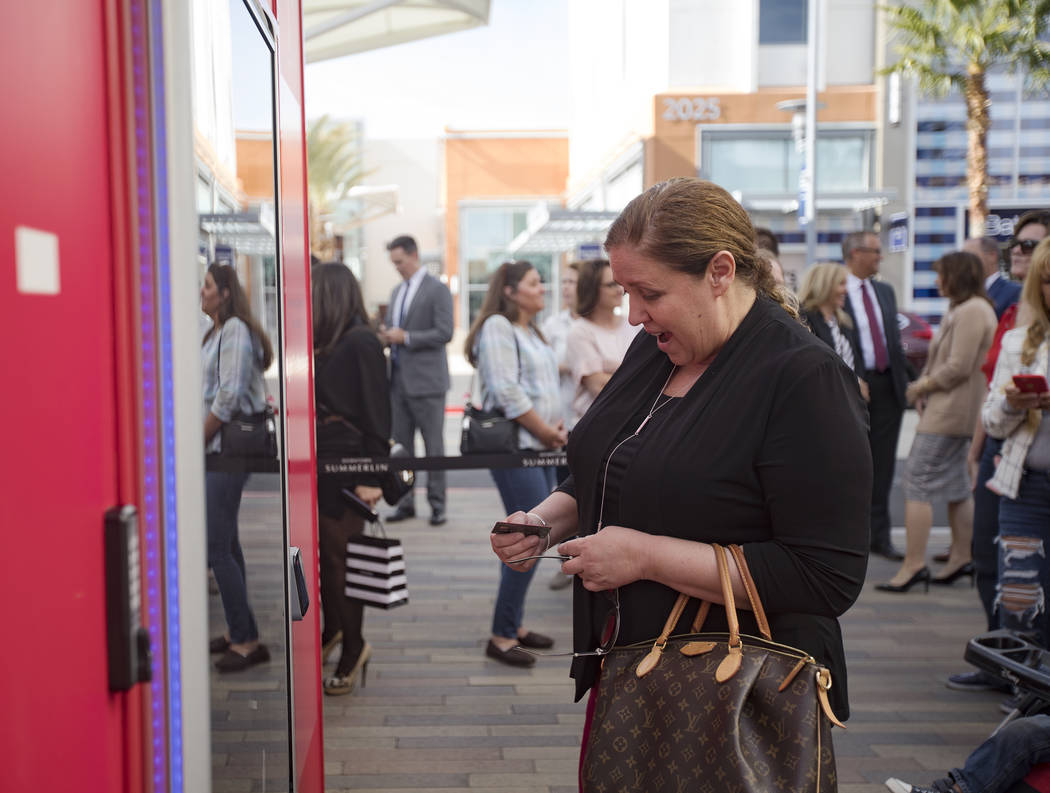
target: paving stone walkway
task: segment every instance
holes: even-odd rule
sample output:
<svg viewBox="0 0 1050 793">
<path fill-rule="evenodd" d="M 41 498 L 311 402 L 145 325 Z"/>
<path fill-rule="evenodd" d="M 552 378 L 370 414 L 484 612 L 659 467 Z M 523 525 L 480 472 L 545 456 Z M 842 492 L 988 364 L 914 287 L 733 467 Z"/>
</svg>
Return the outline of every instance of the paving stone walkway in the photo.
<svg viewBox="0 0 1050 793">
<path fill-rule="evenodd" d="M 417 793 L 422 790 L 471 793 L 570 793 L 574 790 L 584 703 L 575 704 L 565 659 L 541 661 L 529 671 L 509 668 L 484 657 L 499 567 L 488 548 L 487 530 L 503 513 L 494 487 L 450 487 L 448 525 L 434 529 L 422 518 L 388 527 L 404 543 L 409 572 L 410 604 L 390 611 L 367 609 L 364 633 L 375 649 L 365 686 L 347 697 L 325 697 L 325 771 L 328 792 Z M 889 775 L 924 783 L 960 762 L 999 722 L 997 695 L 959 693 L 944 688 L 944 677 L 965 667 L 961 659 L 965 641 L 984 627 L 976 592 L 963 584 L 900 595 L 877 592 L 872 585 L 893 575 L 894 565 L 874 557 L 862 596 L 843 621 L 849 667 L 852 714 L 847 731 L 834 730 L 841 793 L 886 793 L 882 783 Z M 555 567 L 541 567 L 532 583 L 527 604 L 527 625 L 555 637 L 559 649 L 570 647 L 571 590 L 551 591 L 546 585 Z M 477 476 L 470 484 L 485 485 Z"/>
</svg>

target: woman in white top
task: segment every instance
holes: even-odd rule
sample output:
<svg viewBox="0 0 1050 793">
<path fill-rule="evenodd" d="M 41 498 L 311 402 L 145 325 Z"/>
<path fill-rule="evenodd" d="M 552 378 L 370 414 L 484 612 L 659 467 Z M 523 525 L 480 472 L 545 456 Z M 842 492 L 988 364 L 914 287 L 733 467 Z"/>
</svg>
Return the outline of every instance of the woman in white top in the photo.
<svg viewBox="0 0 1050 793">
<path fill-rule="evenodd" d="M 630 326 L 625 315 L 619 312 L 623 299 L 623 288 L 615 281 L 608 261 L 602 259 L 578 262 L 577 309 L 579 316 L 570 329 L 567 341 L 567 357 L 571 365 L 573 378 L 576 387 L 573 402 L 573 424 L 583 415 L 619 366 L 638 331 Z"/>
</svg>

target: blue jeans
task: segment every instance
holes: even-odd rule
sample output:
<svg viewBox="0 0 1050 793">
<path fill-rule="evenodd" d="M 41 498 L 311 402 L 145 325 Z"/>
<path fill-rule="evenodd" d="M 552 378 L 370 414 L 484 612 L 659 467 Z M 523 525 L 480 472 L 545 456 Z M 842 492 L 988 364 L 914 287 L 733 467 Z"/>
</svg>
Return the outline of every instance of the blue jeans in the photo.
<svg viewBox="0 0 1050 793">
<path fill-rule="evenodd" d="M 999 587 L 996 602 L 1000 627 L 1034 635 L 1034 639 L 1044 647 L 1050 648 L 1050 626 L 1046 606 L 1046 592 L 1050 591 L 1050 566 L 1047 562 L 1047 545 L 1050 540 L 1050 474 L 1025 470 L 1016 499 L 1003 497 L 1000 502 L 999 525 Z"/>
<path fill-rule="evenodd" d="M 1010 722 L 997 733 L 983 742 L 967 759 L 964 768 L 951 770 L 948 778 L 964 793 L 1004 793 L 1025 777 L 1035 764 L 1050 762 L 1050 716 L 1039 715 L 1017 719 Z"/>
<path fill-rule="evenodd" d="M 516 511 L 528 511 L 545 499 L 556 485 L 554 468 L 548 467 L 537 468 L 491 469 L 490 473 L 500 493 L 505 510 L 508 515 Z M 500 583 L 493 616 L 492 635 L 508 638 L 517 638 L 518 628 L 523 624 L 524 602 L 529 584 L 536 570 L 536 566 L 526 572 L 513 570 L 500 563 Z"/>
<path fill-rule="evenodd" d="M 998 578 L 998 551 L 996 545 L 999 529 L 999 513 L 1000 497 L 984 485 L 994 475 L 995 469 L 994 457 L 1000 453 L 1003 441 L 989 437 L 985 441 L 979 463 L 974 500 L 972 553 L 976 574 L 976 587 L 987 618 L 988 631 L 998 628 L 998 619 L 994 612 Z"/>
<path fill-rule="evenodd" d="M 208 471 L 206 477 L 207 552 L 208 563 L 214 574 L 221 598 L 231 643 L 238 644 L 258 640 L 258 631 L 254 616 L 248 603 L 245 564 L 238 534 L 238 515 L 242 492 L 249 475 L 245 472 Z"/>
</svg>

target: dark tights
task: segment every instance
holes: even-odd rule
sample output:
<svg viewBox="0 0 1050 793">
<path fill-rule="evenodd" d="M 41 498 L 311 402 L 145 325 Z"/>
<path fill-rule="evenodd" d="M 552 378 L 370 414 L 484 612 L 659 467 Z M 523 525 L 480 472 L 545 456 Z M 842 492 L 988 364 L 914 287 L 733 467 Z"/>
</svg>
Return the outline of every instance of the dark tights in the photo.
<svg viewBox="0 0 1050 793">
<path fill-rule="evenodd" d="M 364 647 L 362 631 L 363 619 L 363 604 L 359 601 L 349 600 L 344 596 L 346 568 L 346 545 L 349 539 L 363 533 L 364 525 L 363 519 L 346 509 L 340 518 L 335 519 L 319 514 L 319 538 L 321 603 L 324 622 L 323 643 L 332 637 L 337 631 L 342 630 L 342 653 L 336 672 L 336 676 L 344 676 L 352 670 Z"/>
</svg>

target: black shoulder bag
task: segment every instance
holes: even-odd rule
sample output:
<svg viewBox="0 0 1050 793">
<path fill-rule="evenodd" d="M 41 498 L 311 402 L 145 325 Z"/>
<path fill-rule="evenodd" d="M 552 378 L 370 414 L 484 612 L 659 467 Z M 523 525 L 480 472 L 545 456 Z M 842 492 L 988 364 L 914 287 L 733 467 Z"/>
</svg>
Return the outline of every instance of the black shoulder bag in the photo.
<svg viewBox="0 0 1050 793">
<path fill-rule="evenodd" d="M 484 454 L 517 453 L 519 449 L 518 435 L 519 423 L 515 420 L 506 418 L 502 410 L 497 407 L 487 411 L 468 400 L 464 408 L 460 449 L 461 455 Z M 519 383 L 522 369 L 520 347 L 515 333 L 512 328 L 517 355 Z M 479 379 L 477 370 L 475 370 L 475 379 Z"/>
<path fill-rule="evenodd" d="M 248 414 L 238 411 L 220 428 L 221 446 L 220 454 L 224 457 L 230 457 L 275 460 L 277 456 L 276 423 L 273 410 L 268 405 L 264 410 L 257 413 Z M 222 331 L 220 331 L 216 366 L 218 383 L 221 390 L 221 345 Z"/>
</svg>

